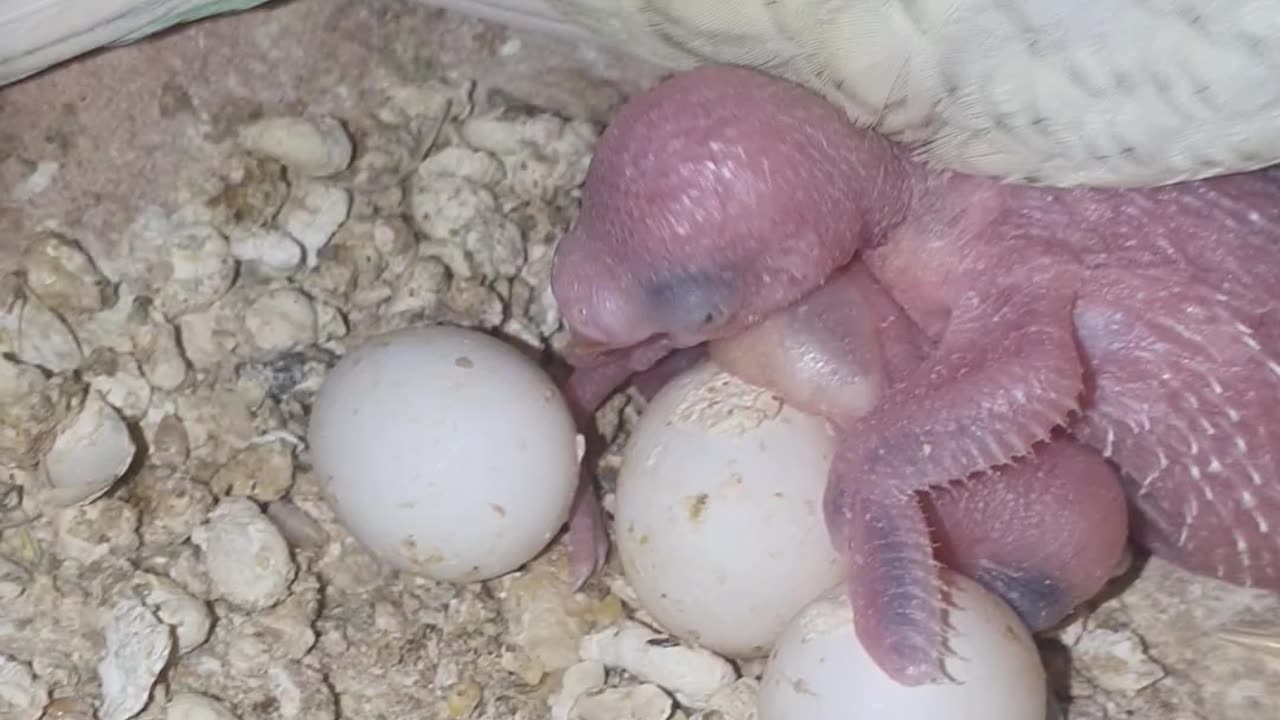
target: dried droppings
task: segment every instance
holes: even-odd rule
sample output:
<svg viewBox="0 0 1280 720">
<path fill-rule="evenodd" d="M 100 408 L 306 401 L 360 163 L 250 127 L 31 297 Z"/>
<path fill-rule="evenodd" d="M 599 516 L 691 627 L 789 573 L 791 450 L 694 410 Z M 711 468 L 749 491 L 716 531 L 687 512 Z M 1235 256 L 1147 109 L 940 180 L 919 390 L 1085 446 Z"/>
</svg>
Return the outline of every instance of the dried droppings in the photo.
<svg viewBox="0 0 1280 720">
<path fill-rule="evenodd" d="M 90 391 L 78 414 L 65 426 L 61 428 L 43 460 L 41 470 L 48 487 L 42 498 L 46 504 L 59 507 L 90 501 L 106 492 L 133 462 L 136 448 L 128 428 L 118 412 L 108 404 L 98 392 Z"/>
<path fill-rule="evenodd" d="M 165 708 L 165 720 L 239 720 L 235 714 L 224 704 L 212 698 L 202 694 L 189 692 L 182 692 L 171 697 Z"/>
<path fill-rule="evenodd" d="M 440 255 L 447 260 L 460 249 L 464 254 L 465 262 L 457 261 L 451 264 L 452 273 L 464 277 L 479 276 L 483 278 L 510 277 L 518 274 L 525 260 L 523 240 L 519 229 L 504 216 L 492 191 L 462 178 L 421 171 L 414 178 L 409 203 L 415 227 L 430 240 L 421 247 L 421 252 Z"/>
<path fill-rule="evenodd" d="M 474 681 L 461 681 L 444 690 L 444 700 L 445 708 L 450 718 L 462 718 L 470 716 L 479 704 L 483 694 L 481 686 Z"/>
<path fill-rule="evenodd" d="M 1140 638 L 1130 630 L 1109 630 L 1098 628 L 1084 635 L 1074 648 L 1074 654 L 1090 667 L 1090 677 L 1095 684 L 1111 692 L 1135 693 L 1161 680 L 1165 674 L 1164 669 L 1147 655 Z"/>
<path fill-rule="evenodd" d="M 592 628 L 592 610 L 596 602 L 574 593 L 566 574 L 545 559 L 538 559 L 522 572 L 506 576 L 497 582 L 503 590 L 502 599 L 512 641 L 547 670 L 554 671 L 570 667 L 579 661 L 578 645 Z"/>
<path fill-rule="evenodd" d="M 305 256 L 305 250 L 301 244 L 286 232 L 271 228 L 256 228 L 235 234 L 230 239 L 230 250 L 233 256 L 249 269 L 271 275 L 283 275 L 293 272 L 302 266 Z"/>
<path fill-rule="evenodd" d="M 203 389 L 178 396 L 177 401 L 178 414 L 186 429 L 192 457 L 219 463 L 224 462 L 236 451 L 246 446 L 255 435 L 252 414 L 243 397 L 233 390 L 220 387 L 211 389 Z"/>
<path fill-rule="evenodd" d="M 69 372 L 79 367 L 85 358 L 79 341 L 64 319 L 33 295 L 28 295 L 22 303 L 17 322 L 17 357 L 23 362 L 45 368 L 54 372 Z"/>
<path fill-rule="evenodd" d="M 267 680 L 270 696 L 277 705 L 279 716 L 285 720 L 335 720 L 337 709 L 333 693 L 325 677 L 320 671 L 299 663 L 291 663 L 286 665 L 273 665 L 267 673 Z"/>
<path fill-rule="evenodd" d="M 330 540 L 329 536 L 322 525 L 296 504 L 287 500 L 281 500 L 268 504 L 266 513 L 276 524 L 287 541 L 294 547 L 305 550 L 313 550 L 321 548 Z"/>
<path fill-rule="evenodd" d="M 316 634 L 311 626 L 315 619 L 316 609 L 314 599 L 303 594 L 291 596 L 279 605 L 247 617 L 235 616 L 229 618 L 224 641 L 227 649 L 226 658 L 236 674 L 248 675 L 262 674 L 272 664 L 284 661 L 297 661 L 306 656 L 316 642 Z"/>
<path fill-rule="evenodd" d="M 97 347 L 90 353 L 81 371 L 90 384 L 90 388 L 98 392 L 109 404 L 117 409 L 127 420 L 141 420 L 149 408 L 152 396 L 152 386 L 147 380 L 133 355 L 121 353 L 106 347 Z"/>
<path fill-rule="evenodd" d="M 172 627 L 179 654 L 186 654 L 203 644 L 209 636 L 214 618 L 208 604 L 182 589 L 178 584 L 166 577 L 139 571 L 131 580 L 132 589 L 155 614 L 162 621 Z"/>
<path fill-rule="evenodd" d="M 411 263 L 398 279 L 386 306 L 386 311 L 391 314 L 416 313 L 427 315 L 433 314 L 450 289 L 450 273 L 445 264 L 434 257 L 422 257 Z"/>
<path fill-rule="evenodd" d="M 683 645 L 636 622 L 626 621 L 620 625 L 586 637 L 579 647 L 583 659 L 600 661 L 608 666 L 622 669 L 640 679 L 657 684 L 672 691 L 682 704 L 696 708 L 706 707 L 714 693 L 738 679 L 732 663 L 706 650 Z"/>
<path fill-rule="evenodd" d="M 178 389 L 188 376 L 188 365 L 179 345 L 175 328 L 145 302 L 137 302 L 130 314 L 129 334 L 133 344 L 136 357 L 147 380 L 158 390 L 169 391 Z"/>
<path fill-rule="evenodd" d="M 420 167 L 419 173 L 432 175 L 449 176 L 463 179 L 480 186 L 493 187 L 506 180 L 506 172 L 502 162 L 492 154 L 464 147 L 455 146 L 443 148 L 426 158 Z"/>
<path fill-rule="evenodd" d="M 150 454 L 149 459 L 153 464 L 163 467 L 177 467 L 185 462 L 189 452 L 189 445 L 186 430 L 181 419 L 170 412 L 165 412 L 159 419 L 149 437 Z"/>
<path fill-rule="evenodd" d="M 305 265 L 313 268 L 318 262 L 318 253 L 330 240 L 346 220 L 350 212 L 352 199 L 350 192 L 341 188 L 318 182 L 304 182 L 293 186 L 289 199 L 281 211 L 280 227 L 301 244 L 305 251 Z"/>
<path fill-rule="evenodd" d="M 38 720 L 48 699 L 48 686 L 36 677 L 28 665 L 6 655 L 0 654 L 0 716 L 17 720 Z"/>
<path fill-rule="evenodd" d="M 149 702 L 153 685 L 170 658 L 173 643 L 171 631 L 142 602 L 132 600 L 121 603 L 114 608 L 105 630 L 106 654 L 97 667 L 102 686 L 102 704 L 98 713 L 102 720 L 127 720 L 139 714 Z"/>
<path fill-rule="evenodd" d="M 137 531 L 139 520 L 138 512 L 126 503 L 109 497 L 90 504 L 61 509 L 56 515 L 58 534 L 57 550 L 59 557 L 87 564 L 109 557 L 117 559 L 130 557 L 140 544 Z"/>
<path fill-rule="evenodd" d="M 671 697 L 659 686 L 651 684 L 613 687 L 591 692 L 579 698 L 569 713 L 569 720 L 668 720 L 675 710 L 675 704 Z"/>
<path fill-rule="evenodd" d="M 327 370 L 334 362 L 333 354 L 316 348 L 301 352 L 288 352 L 260 361 L 252 361 L 241 365 L 236 369 L 240 383 L 252 383 L 260 387 L 263 396 L 280 399 L 296 394 L 308 399 L 320 388 Z"/>
<path fill-rule="evenodd" d="M 131 254 L 129 262 L 130 282 L 138 294 L 151 297 L 160 311 L 171 318 L 209 307 L 229 290 L 235 278 L 236 264 L 226 239 L 219 231 L 209 225 L 173 223 L 162 215 L 152 212 L 142 216 L 130 230 L 129 239 Z"/>
<path fill-rule="evenodd" d="M 210 489 L 219 496 L 245 496 L 261 502 L 270 502 L 284 497 L 292 484 L 294 467 L 292 447 L 280 441 L 271 441 L 251 445 L 240 452 L 218 470 L 209 483 Z"/>
<path fill-rule="evenodd" d="M 300 176 L 317 178 L 333 175 L 346 169 L 353 158 L 353 144 L 346 130 L 338 120 L 329 116 L 299 117 L 276 116 L 262 119 L 242 128 L 239 133 L 239 141 L 249 151 L 275 159 Z"/>
<path fill-rule="evenodd" d="M 760 686 L 758 678 L 744 677 L 720 689 L 708 699 L 708 707 L 692 716 L 694 720 L 755 720 L 757 701 Z"/>
<path fill-rule="evenodd" d="M 602 663 L 595 661 L 582 661 L 571 666 L 563 672 L 559 691 L 550 699 L 551 720 L 568 720 L 570 712 L 576 702 L 587 693 L 604 687 L 606 680 L 606 670 Z"/>
<path fill-rule="evenodd" d="M 220 502 L 210 514 L 205 524 L 195 530 L 192 540 L 203 551 L 208 574 L 219 594 L 230 602 L 247 610 L 260 610 L 270 607 L 283 599 L 296 572 L 287 544 L 275 526 L 252 501 L 242 498 L 227 498 Z"/>
<path fill-rule="evenodd" d="M 284 166 L 275 160 L 247 155 L 237 155 L 224 159 L 224 176 L 220 178 L 209 178 L 213 187 L 207 195 L 204 208 L 210 216 L 209 221 L 225 233 L 234 235 L 248 230 L 267 227 L 275 219 L 289 194 Z"/>
<path fill-rule="evenodd" d="M 527 117 L 508 119 L 491 116 L 471 118 L 462 125 L 461 135 L 471 146 L 498 154 L 506 160 L 510 186 L 517 196 L 530 200 L 550 200 L 557 194 L 578 186 L 584 180 L 598 132 L 591 124 L 578 121 L 566 121 L 547 114 Z"/>
<path fill-rule="evenodd" d="M 78 242 L 54 233 L 44 233 L 29 245 L 23 257 L 27 285 L 33 293 L 52 309 L 64 313 L 86 313 L 100 310 L 114 303 L 113 288 Z"/>
<path fill-rule="evenodd" d="M 279 289 L 262 295 L 249 306 L 244 322 L 253 343 L 261 351 L 272 354 L 296 350 L 315 343 L 318 337 L 317 313 L 312 302 L 304 293 L 290 289 Z"/>
<path fill-rule="evenodd" d="M 79 412 L 85 396 L 85 386 L 67 376 L 55 376 L 49 379 L 37 368 L 14 362 L 0 355 L 0 466 L 32 466 L 46 453 L 53 441 L 56 431 L 68 417 L 75 417 Z"/>
<path fill-rule="evenodd" d="M 128 500 L 141 513 L 141 541 L 148 546 L 167 546 L 185 542 L 205 519 L 215 502 L 213 495 L 205 485 L 192 480 L 184 474 L 147 465 L 126 487 Z"/>
</svg>

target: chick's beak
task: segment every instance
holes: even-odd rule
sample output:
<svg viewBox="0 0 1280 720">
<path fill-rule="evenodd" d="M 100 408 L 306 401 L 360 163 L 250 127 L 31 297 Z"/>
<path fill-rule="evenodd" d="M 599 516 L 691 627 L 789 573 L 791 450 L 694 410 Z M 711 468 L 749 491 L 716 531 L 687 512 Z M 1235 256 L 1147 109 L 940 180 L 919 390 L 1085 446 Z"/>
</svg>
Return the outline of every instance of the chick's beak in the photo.
<svg viewBox="0 0 1280 720">
<path fill-rule="evenodd" d="M 571 334 L 570 339 L 565 348 L 564 353 L 570 361 L 586 361 L 603 355 L 614 349 L 605 343 L 575 334 Z"/>
</svg>

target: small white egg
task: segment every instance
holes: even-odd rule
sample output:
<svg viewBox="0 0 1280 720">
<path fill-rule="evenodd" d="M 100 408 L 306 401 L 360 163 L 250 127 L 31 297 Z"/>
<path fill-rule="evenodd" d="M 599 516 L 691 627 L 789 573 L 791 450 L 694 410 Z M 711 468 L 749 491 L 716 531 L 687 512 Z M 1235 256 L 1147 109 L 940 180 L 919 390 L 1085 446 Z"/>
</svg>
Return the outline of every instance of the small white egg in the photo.
<svg viewBox="0 0 1280 720">
<path fill-rule="evenodd" d="M 355 538 L 394 567 L 440 580 L 467 583 L 492 578 L 517 569 L 542 551 L 567 519 L 578 474 L 578 435 L 564 396 L 546 373 L 514 347 L 481 332 L 447 325 L 384 334 L 347 354 L 328 375 L 312 410 L 309 433 L 314 466 L 331 491 L 337 517 Z"/>
<path fill-rule="evenodd" d="M 855 635 L 852 611 L 843 586 L 828 591 L 799 613 L 780 636 L 766 666 L 759 696 L 758 720 L 882 720 L 1045 720 L 1048 704 L 1046 676 L 1031 635 L 1008 606 L 972 580 L 944 568 L 943 577 L 956 608 L 945 612 L 945 622 L 950 628 L 947 642 L 954 654 L 943 662 L 949 676 L 959 682 L 908 687 L 897 683 L 876 666 Z"/>
<path fill-rule="evenodd" d="M 786 406 L 768 391 L 750 385 L 708 362 L 679 375 L 652 399 L 627 445 L 617 484 L 615 522 L 617 552 L 640 605 L 670 633 L 725 655 L 741 658 L 764 656 L 791 617 L 821 592 L 840 582 L 844 570 L 825 529 L 821 504 L 835 443 L 824 421 Z"/>
</svg>

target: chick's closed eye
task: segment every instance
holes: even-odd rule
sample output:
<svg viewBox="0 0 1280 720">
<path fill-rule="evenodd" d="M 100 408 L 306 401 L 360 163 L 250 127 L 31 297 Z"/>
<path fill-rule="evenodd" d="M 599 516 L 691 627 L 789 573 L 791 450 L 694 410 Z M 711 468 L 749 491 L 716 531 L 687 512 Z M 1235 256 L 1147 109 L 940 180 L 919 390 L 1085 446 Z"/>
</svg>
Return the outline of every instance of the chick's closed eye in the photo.
<svg viewBox="0 0 1280 720">
<path fill-rule="evenodd" d="M 685 271 L 665 273 L 646 284 L 647 300 L 661 333 L 692 344 L 705 340 L 732 317 L 736 298 L 736 284 L 732 271 Z"/>
</svg>

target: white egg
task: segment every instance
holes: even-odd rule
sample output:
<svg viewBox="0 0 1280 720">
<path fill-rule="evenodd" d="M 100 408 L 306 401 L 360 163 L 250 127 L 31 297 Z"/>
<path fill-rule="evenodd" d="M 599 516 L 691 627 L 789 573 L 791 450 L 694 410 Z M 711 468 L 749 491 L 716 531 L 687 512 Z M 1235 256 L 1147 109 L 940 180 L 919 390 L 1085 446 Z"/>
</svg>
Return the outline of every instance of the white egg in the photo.
<svg viewBox="0 0 1280 720">
<path fill-rule="evenodd" d="M 821 503 L 835 443 L 824 421 L 781 404 L 777 397 L 706 363 L 679 375 L 652 399 L 628 443 L 617 483 L 615 522 L 616 547 L 627 578 L 643 608 L 669 632 L 725 655 L 742 658 L 765 655 L 789 619 L 814 597 L 841 581 L 844 572 L 825 529 Z"/>
<path fill-rule="evenodd" d="M 948 674 L 959 683 L 934 684 L 911 687 L 898 684 L 877 667 L 855 636 L 852 611 L 842 586 L 827 592 L 799 613 L 781 635 L 767 663 L 759 696 L 759 720 L 883 720 L 1045 720 L 1048 704 L 1046 677 L 1030 633 L 1006 604 L 972 580 L 945 569 L 942 575 L 957 608 L 946 612 L 946 622 L 952 629 L 947 642 L 955 654 L 944 662 Z"/>
<path fill-rule="evenodd" d="M 441 580 L 469 582 L 492 578 L 517 569 L 544 549 L 567 519 L 577 478 L 579 439 L 563 394 L 543 370 L 513 347 L 481 332 L 445 325 L 386 334 L 348 353 L 328 375 L 312 410 L 309 437 L 315 469 L 327 482 L 338 518 L 353 536 L 394 567 Z"/>
</svg>

